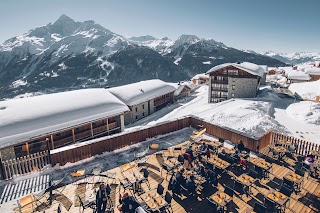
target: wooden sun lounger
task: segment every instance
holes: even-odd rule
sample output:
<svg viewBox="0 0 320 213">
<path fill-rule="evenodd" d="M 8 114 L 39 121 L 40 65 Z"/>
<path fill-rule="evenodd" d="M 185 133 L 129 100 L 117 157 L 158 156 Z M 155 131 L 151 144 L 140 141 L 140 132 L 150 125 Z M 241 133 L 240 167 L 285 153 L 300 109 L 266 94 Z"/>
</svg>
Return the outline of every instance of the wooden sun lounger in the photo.
<svg viewBox="0 0 320 213">
<path fill-rule="evenodd" d="M 194 135 L 189 136 L 193 139 L 196 139 L 197 138 L 206 132 L 206 128 L 204 128 L 204 129 L 198 132 L 199 131 L 194 131 Z"/>
</svg>

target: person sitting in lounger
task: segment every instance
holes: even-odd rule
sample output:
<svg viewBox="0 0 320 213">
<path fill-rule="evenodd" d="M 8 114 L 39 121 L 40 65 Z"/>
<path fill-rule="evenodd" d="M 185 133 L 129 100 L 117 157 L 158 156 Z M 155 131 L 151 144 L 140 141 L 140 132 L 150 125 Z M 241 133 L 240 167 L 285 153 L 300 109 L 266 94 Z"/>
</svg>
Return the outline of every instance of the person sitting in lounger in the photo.
<svg viewBox="0 0 320 213">
<path fill-rule="evenodd" d="M 121 205 L 121 207 L 118 207 L 118 209 L 120 212 L 127 213 L 134 213 L 136 210 L 140 205 L 135 199 L 126 192 L 122 197 L 120 193 L 119 202 Z"/>
</svg>

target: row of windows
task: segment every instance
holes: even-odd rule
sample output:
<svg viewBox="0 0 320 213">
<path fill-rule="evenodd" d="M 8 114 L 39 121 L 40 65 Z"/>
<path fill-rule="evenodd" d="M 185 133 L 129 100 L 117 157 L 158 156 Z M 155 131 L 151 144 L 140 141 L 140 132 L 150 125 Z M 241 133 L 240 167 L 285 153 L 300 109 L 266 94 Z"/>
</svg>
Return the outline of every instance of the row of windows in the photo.
<svg viewBox="0 0 320 213">
<path fill-rule="evenodd" d="M 138 107 L 136 107 L 135 109 L 136 113 L 138 111 Z M 145 109 L 145 105 L 143 103 L 142 108 Z"/>
</svg>

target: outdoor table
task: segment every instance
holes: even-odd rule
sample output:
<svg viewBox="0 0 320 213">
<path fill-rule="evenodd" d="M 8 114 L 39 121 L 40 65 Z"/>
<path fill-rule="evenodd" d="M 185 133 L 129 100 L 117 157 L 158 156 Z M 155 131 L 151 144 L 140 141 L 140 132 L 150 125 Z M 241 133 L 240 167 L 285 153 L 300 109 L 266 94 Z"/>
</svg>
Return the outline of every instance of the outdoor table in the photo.
<svg viewBox="0 0 320 213">
<path fill-rule="evenodd" d="M 236 150 L 233 148 L 234 149 L 224 148 L 225 152 L 228 154 L 234 154 Z"/>
<path fill-rule="evenodd" d="M 250 186 L 252 185 L 255 180 L 254 178 L 249 176 L 250 175 L 245 174 L 241 174 L 241 175 L 237 177 L 237 180 L 243 184 L 249 187 Z"/>
<path fill-rule="evenodd" d="M 224 170 L 225 169 L 230 166 L 230 162 L 229 164 L 228 162 L 221 159 L 214 155 L 213 158 L 208 159 L 208 162 L 212 163 L 214 165 L 219 168 Z"/>
<path fill-rule="evenodd" d="M 212 141 L 207 144 L 209 144 L 217 148 L 221 147 L 223 144 L 221 142 L 217 141 Z"/>
<path fill-rule="evenodd" d="M 210 199 L 214 202 L 220 206 L 225 207 L 228 203 L 232 201 L 232 197 L 225 193 L 220 191 L 217 191 L 217 192 L 210 196 Z"/>
<path fill-rule="evenodd" d="M 281 206 L 285 205 L 285 204 L 288 200 L 289 198 L 285 195 L 280 192 L 272 190 L 272 192 L 268 193 L 267 198 L 268 198 L 276 203 Z"/>
<path fill-rule="evenodd" d="M 269 170 L 272 166 L 268 161 L 267 163 L 264 159 L 258 158 L 250 158 L 250 162 L 256 166 L 263 168 L 261 169 Z"/>
<path fill-rule="evenodd" d="M 287 148 L 286 148 L 282 146 L 277 146 L 273 147 L 274 150 L 279 153 L 279 159 L 283 157 L 284 156 L 286 152 L 288 152 Z"/>
<path fill-rule="evenodd" d="M 163 207 L 167 205 L 167 202 L 155 191 L 157 190 L 152 190 L 150 191 L 145 193 L 140 196 L 143 201 L 146 202 L 146 203 L 150 209 L 154 211 L 158 210 Z"/>
<path fill-rule="evenodd" d="M 290 141 L 280 140 L 279 141 L 280 144 L 288 146 L 292 144 L 291 143 Z"/>
<path fill-rule="evenodd" d="M 319 156 L 320 158 L 320 151 L 312 150 L 311 149 L 310 153 L 316 156 Z"/>
<path fill-rule="evenodd" d="M 283 177 L 283 178 L 288 180 L 292 182 L 293 182 L 299 189 L 304 179 L 305 178 L 301 176 L 297 174 L 296 174 L 293 172 L 289 172 L 288 174 Z"/>
</svg>

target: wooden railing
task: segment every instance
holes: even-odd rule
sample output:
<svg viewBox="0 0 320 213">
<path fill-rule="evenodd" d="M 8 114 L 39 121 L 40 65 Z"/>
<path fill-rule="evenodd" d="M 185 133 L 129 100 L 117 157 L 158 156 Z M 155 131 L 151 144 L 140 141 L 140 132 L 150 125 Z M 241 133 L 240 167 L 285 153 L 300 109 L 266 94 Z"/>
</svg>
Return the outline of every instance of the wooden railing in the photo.
<svg viewBox="0 0 320 213">
<path fill-rule="evenodd" d="M 320 145 L 318 144 L 312 143 L 312 142 L 296 138 L 292 136 L 286 135 L 280 133 L 272 132 L 271 143 L 269 144 L 273 145 L 277 144 L 281 140 L 283 140 L 291 142 L 296 148 L 296 153 L 303 156 L 304 156 L 311 153 L 309 152 L 312 150 L 320 151 Z M 316 156 L 316 158 L 319 158 L 319 156 Z"/>
<path fill-rule="evenodd" d="M 27 174 L 36 171 L 40 170 L 47 165 L 50 164 L 48 151 L 44 151 L 42 152 L 36 153 L 22 157 L 16 158 L 17 159 L 12 159 L 5 161 L 2 162 L 3 173 L 3 178 L 6 179 L 10 179 L 16 176 Z"/>
</svg>

